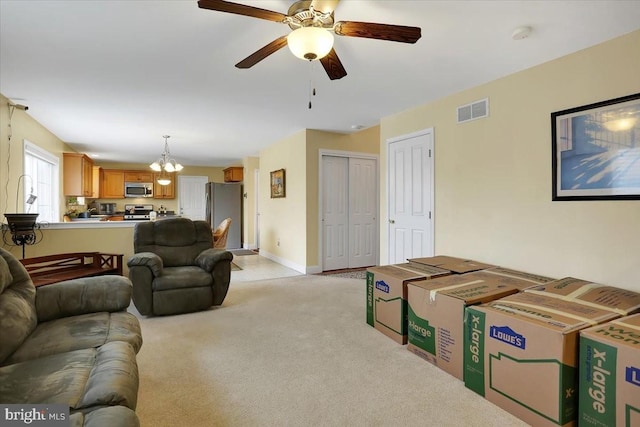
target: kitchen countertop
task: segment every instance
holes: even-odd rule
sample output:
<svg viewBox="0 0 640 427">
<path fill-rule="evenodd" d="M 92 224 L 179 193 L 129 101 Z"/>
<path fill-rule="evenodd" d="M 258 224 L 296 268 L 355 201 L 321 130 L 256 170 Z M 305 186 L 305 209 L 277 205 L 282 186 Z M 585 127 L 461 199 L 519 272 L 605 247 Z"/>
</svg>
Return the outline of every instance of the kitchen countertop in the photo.
<svg viewBox="0 0 640 427">
<path fill-rule="evenodd" d="M 41 224 L 42 228 L 55 229 L 65 229 L 72 228 L 70 229 L 87 228 L 123 228 L 132 227 L 139 222 L 146 222 L 150 220 L 124 220 L 110 221 L 105 218 L 112 216 L 120 216 L 118 215 L 93 215 L 88 218 L 72 218 L 71 222 L 43 223 Z M 157 220 L 160 220 L 168 218 L 180 217 L 180 215 L 158 215 Z"/>
</svg>

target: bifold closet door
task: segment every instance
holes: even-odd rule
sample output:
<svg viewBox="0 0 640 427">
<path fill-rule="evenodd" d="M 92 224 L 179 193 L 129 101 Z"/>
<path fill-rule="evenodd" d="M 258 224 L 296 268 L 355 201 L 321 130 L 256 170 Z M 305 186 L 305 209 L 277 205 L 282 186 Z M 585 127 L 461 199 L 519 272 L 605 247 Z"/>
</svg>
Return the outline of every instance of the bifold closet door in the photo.
<svg viewBox="0 0 640 427">
<path fill-rule="evenodd" d="M 377 194 L 376 161 L 372 159 L 334 156 L 323 156 L 322 208 L 323 252 L 323 270 L 364 267 L 376 264 L 377 236 L 376 214 L 377 210 Z"/>
</svg>

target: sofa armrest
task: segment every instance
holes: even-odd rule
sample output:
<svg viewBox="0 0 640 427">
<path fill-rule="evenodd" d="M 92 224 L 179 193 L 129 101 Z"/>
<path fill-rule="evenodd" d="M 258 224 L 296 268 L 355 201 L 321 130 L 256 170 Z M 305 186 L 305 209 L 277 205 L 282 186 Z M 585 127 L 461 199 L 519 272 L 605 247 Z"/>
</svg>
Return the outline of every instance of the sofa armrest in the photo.
<svg viewBox="0 0 640 427">
<path fill-rule="evenodd" d="M 54 319 L 96 312 L 113 312 L 126 310 L 131 301 L 132 289 L 131 281 L 126 277 L 114 275 L 104 275 L 70 280 L 47 285 L 36 288 L 36 311 L 39 323 Z"/>
<path fill-rule="evenodd" d="M 156 254 L 151 252 L 139 252 L 130 257 L 127 262 L 128 267 L 146 266 L 153 272 L 153 277 L 157 277 L 161 276 L 163 268 L 163 261 L 161 257 Z"/>
<path fill-rule="evenodd" d="M 233 254 L 230 252 L 223 249 L 210 248 L 203 251 L 197 256 L 195 260 L 195 264 L 207 272 L 211 273 L 218 262 L 227 260 L 227 261 L 231 262 L 233 258 Z"/>
</svg>

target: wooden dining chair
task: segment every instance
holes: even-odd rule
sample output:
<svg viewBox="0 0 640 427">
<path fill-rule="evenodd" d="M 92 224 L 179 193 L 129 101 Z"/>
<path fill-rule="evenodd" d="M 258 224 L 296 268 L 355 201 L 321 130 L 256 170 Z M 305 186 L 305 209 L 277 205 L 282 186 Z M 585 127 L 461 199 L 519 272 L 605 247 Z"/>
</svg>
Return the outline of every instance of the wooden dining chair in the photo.
<svg viewBox="0 0 640 427">
<path fill-rule="evenodd" d="M 219 224 L 213 232 L 213 247 L 216 248 L 222 248 L 222 249 L 226 248 L 227 238 L 229 229 L 232 221 L 231 218 L 226 218 Z"/>
</svg>

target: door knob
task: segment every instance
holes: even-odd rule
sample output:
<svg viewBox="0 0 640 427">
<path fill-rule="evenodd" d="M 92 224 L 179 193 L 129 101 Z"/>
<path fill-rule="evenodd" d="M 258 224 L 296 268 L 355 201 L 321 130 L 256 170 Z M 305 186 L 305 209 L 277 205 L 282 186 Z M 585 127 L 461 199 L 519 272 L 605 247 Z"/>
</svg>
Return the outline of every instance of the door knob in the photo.
<svg viewBox="0 0 640 427">
<path fill-rule="evenodd" d="M 395 220 L 391 219 L 389 221 L 390 224 L 395 224 Z"/>
</svg>

